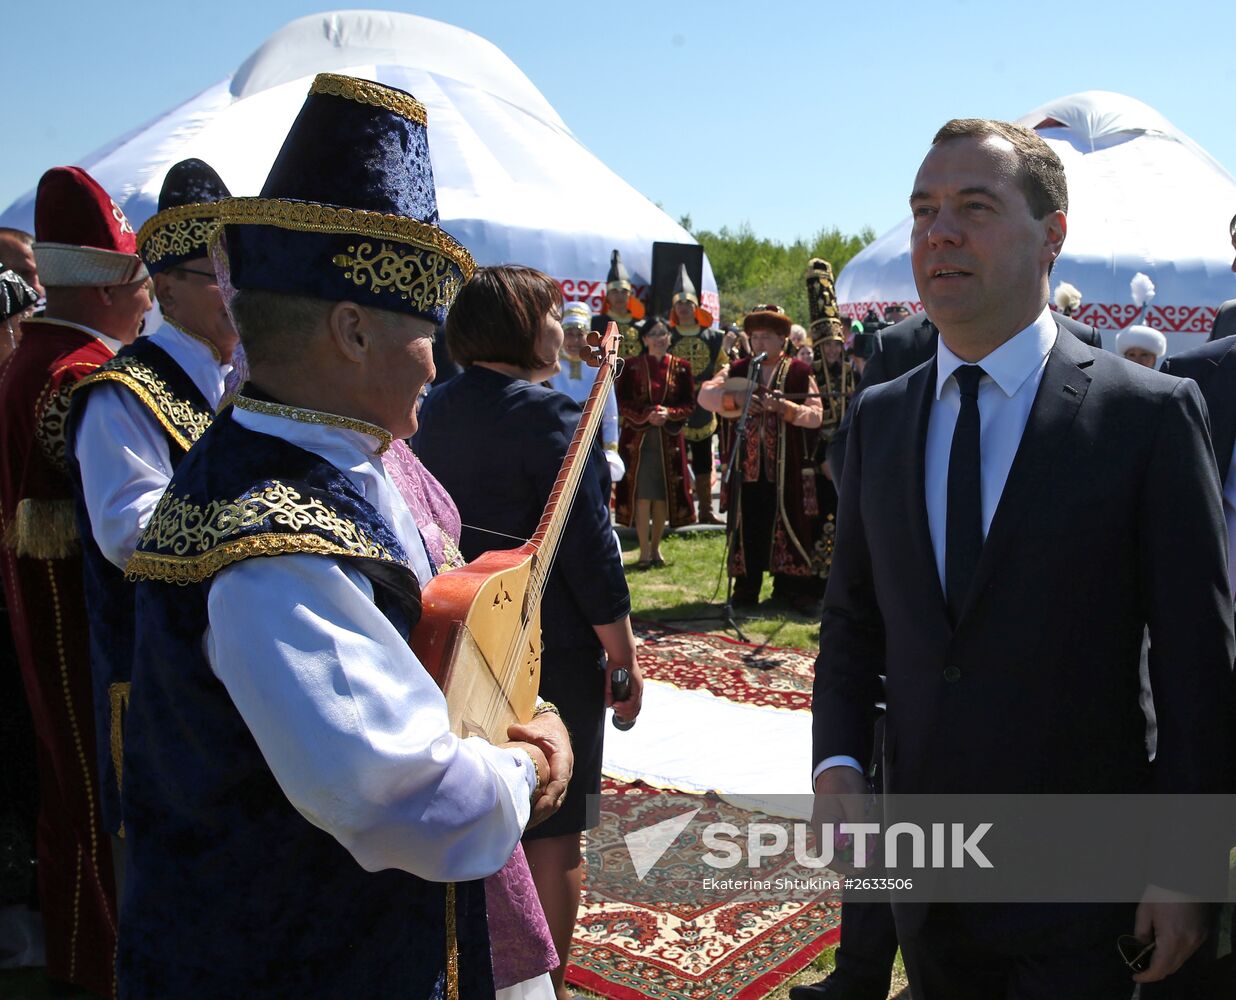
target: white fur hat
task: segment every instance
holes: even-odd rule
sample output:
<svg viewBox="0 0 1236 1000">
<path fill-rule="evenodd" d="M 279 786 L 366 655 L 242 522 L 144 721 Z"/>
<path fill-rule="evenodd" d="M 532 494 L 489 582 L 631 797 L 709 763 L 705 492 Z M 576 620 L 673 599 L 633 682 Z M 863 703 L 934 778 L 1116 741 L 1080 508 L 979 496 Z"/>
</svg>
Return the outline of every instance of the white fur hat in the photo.
<svg viewBox="0 0 1236 1000">
<path fill-rule="evenodd" d="M 1116 353 L 1123 356 L 1126 351 L 1132 348 L 1139 348 L 1152 353 L 1158 358 L 1162 358 L 1166 354 L 1167 348 L 1166 338 L 1162 333 L 1148 326 L 1140 325 L 1133 325 L 1118 332 L 1116 336 Z"/>
</svg>

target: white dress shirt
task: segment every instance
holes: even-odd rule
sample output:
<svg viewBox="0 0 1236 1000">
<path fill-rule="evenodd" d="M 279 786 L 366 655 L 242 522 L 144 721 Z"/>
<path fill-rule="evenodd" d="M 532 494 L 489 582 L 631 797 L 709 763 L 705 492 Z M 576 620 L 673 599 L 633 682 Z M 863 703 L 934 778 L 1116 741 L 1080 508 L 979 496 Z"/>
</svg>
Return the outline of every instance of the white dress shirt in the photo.
<svg viewBox="0 0 1236 1000">
<path fill-rule="evenodd" d="M 473 879 L 493 873 L 509 859 L 528 819 L 537 777 L 530 758 L 522 751 L 498 748 L 479 738 L 460 739 L 450 734 L 445 699 L 408 645 L 374 603 L 372 583 L 344 560 L 318 555 L 298 554 L 247 559 L 226 568 L 214 578 L 208 600 L 209 626 L 203 640 L 210 667 L 228 691 L 289 801 L 311 822 L 333 835 L 367 871 L 397 868 L 434 881 Z M 355 430 L 306 423 L 237 408 L 233 418 L 250 430 L 271 434 L 323 457 L 345 475 L 394 528 L 422 584 L 433 574 L 415 522 L 376 454 L 379 438 Z"/>
<path fill-rule="evenodd" d="M 1034 322 L 978 362 L 984 371 L 977 390 L 980 423 L 981 489 L 983 536 L 985 540 L 1026 426 L 1050 351 L 1056 342 L 1057 327 L 1047 306 Z M 948 472 L 953 436 L 960 407 L 960 392 L 953 372 L 967 362 L 959 359 L 939 337 L 937 341 L 935 398 L 930 409 L 925 452 L 925 494 L 929 529 L 939 579 L 945 587 L 945 568 Z M 812 772 L 813 781 L 825 769 L 843 764 L 864 771 L 855 757 L 833 756 L 822 761 Z"/>
<path fill-rule="evenodd" d="M 104 557 L 122 570 L 136 549 L 137 541 L 173 473 L 165 431 L 148 408 L 126 389 L 106 382 L 91 389 L 74 435 L 73 450 L 81 471 L 83 492 L 93 535 Z M 151 337 L 186 373 L 213 409 L 222 399 L 224 380 L 232 365 L 219 363 L 218 356 L 207 344 L 165 323 Z"/>
</svg>

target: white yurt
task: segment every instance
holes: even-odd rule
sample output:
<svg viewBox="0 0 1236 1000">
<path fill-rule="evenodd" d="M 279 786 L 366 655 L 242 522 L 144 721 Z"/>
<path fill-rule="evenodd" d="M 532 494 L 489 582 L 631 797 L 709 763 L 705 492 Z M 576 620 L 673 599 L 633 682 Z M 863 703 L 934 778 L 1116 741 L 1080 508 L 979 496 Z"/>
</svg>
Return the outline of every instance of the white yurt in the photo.
<svg viewBox="0 0 1236 1000">
<path fill-rule="evenodd" d="M 442 225 L 469 249 L 479 264 L 518 263 L 535 266 L 559 280 L 568 299 L 588 300 L 595 312 L 601 306 L 611 250 L 618 248 L 637 288 L 649 284 L 653 241 L 695 243 L 689 233 L 586 149 L 524 73 L 495 45 L 461 28 L 410 14 L 374 11 L 342 11 L 298 18 L 275 33 L 228 77 L 75 163 L 90 172 L 119 203 L 136 229 L 154 212 L 166 169 L 181 159 L 195 156 L 214 166 L 234 195 L 257 195 L 316 72 L 331 71 L 372 79 L 413 93 L 428 109 L 430 144 Z M 33 188 L 0 214 L 0 225 L 33 231 Z M 701 300 L 719 316 L 716 281 L 705 257 Z"/>
<path fill-rule="evenodd" d="M 1037 131 L 1059 155 L 1067 172 L 1070 199 L 1067 239 L 1052 276 L 1052 290 L 1065 281 L 1081 291 L 1084 302 L 1075 317 L 1102 330 L 1121 328 L 1133 322 L 1137 312 L 1129 285 L 1139 271 L 1152 280 L 1156 294 L 1140 322 L 1166 334 L 1169 355 L 1205 342 L 1217 305 L 1236 294 L 1228 224 L 1236 207 L 1236 177 L 1156 111 L 1131 97 L 1105 91 L 1090 91 L 1053 100 L 1017 120 Z M 854 257 L 837 278 L 837 296 L 846 314 L 861 318 L 872 305 L 880 312 L 891 302 L 918 303 L 909 255 L 910 217 Z M 1107 336 L 1104 344 L 1111 349 L 1115 338 Z"/>
</svg>

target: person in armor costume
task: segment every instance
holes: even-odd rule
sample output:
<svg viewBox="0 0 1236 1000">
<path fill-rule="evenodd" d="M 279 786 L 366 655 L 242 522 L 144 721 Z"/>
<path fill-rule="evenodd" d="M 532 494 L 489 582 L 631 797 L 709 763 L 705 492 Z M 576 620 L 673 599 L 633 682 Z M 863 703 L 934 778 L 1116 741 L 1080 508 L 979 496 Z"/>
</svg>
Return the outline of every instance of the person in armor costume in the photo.
<svg viewBox="0 0 1236 1000">
<path fill-rule="evenodd" d="M 419 391 L 433 376 L 431 336 L 474 265 L 468 252 L 439 227 L 424 105 L 402 90 L 325 72 L 316 76 L 258 197 L 224 200 L 210 238 L 212 258 L 246 353 L 251 378 L 181 460 L 126 569 L 136 581 L 135 641 L 122 790 L 127 865 L 116 967 L 122 998 L 398 996 L 453 999 L 495 996 L 483 879 L 507 864 L 526 825 L 555 812 L 571 771 L 569 741 L 558 717 L 543 713 L 496 745 L 452 733 L 443 694 L 408 645 L 420 613 L 420 590 L 435 572 L 427 545 L 381 458 L 393 440 L 414 434 Z"/>
<path fill-rule="evenodd" d="M 113 986 L 112 961 L 117 926 L 112 855 L 101 825 L 81 548 L 73 510 L 73 491 L 66 459 L 65 429 L 72 387 L 136 338 L 151 304 L 148 273 L 136 251 L 135 233 L 122 211 L 95 180 L 78 167 L 55 167 L 40 180 L 35 203 L 36 261 L 48 297 L 45 315 L 23 321 L 23 336 L 0 376 L 0 519 L 4 542 L 0 558 L 18 658 L 37 738 L 41 798 L 38 831 L 38 878 L 49 976 L 110 997 Z"/>
<path fill-rule="evenodd" d="M 645 306 L 634 293 L 633 286 L 619 250 L 613 249 L 611 256 L 611 261 L 606 281 L 605 306 L 602 313 L 593 318 L 592 329 L 603 335 L 609 322 L 616 322 L 621 340 L 619 352 L 622 359 L 642 353 L 643 349 L 637 324 L 645 318 Z"/>
<path fill-rule="evenodd" d="M 630 472 L 615 492 L 615 517 L 619 524 L 636 527 L 640 548 L 638 570 L 664 567 L 659 545 L 667 522 L 674 528 L 695 521 L 683 430 L 692 410 L 695 393 L 690 368 L 684 360 L 669 353 L 670 332 L 666 322 L 653 317 L 640 328 L 645 352 L 628 360 L 616 385 L 621 425 L 620 452 Z"/>
<path fill-rule="evenodd" d="M 731 483 L 722 485 L 721 502 L 730 535 L 729 573 L 734 580 L 733 602 L 737 607 L 757 604 L 764 571 L 773 573 L 773 597 L 804 613 L 813 613 L 818 599 L 818 584 L 812 558 L 820 527 L 814 456 L 822 414 L 821 403 L 811 367 L 785 355 L 791 324 L 788 315 L 777 305 L 760 305 L 744 317 L 743 326 L 757 355 L 766 353 L 756 394 L 752 396 L 746 431 Z M 721 427 L 721 465 L 726 467 L 746 391 L 739 381 L 747 379 L 753 360 L 744 358 L 715 374 L 700 391 L 699 404 L 724 418 Z"/>
<path fill-rule="evenodd" d="M 584 302 L 573 302 L 564 305 L 561 323 L 564 332 L 560 370 L 546 381 L 547 385 L 567 395 L 582 406 L 586 403 L 595 382 L 596 370 L 580 360 L 586 336 L 591 327 L 592 313 Z M 619 427 L 616 393 L 612 387 L 605 403 L 600 433 L 601 441 L 613 484 L 621 481 L 625 473 L 625 465 L 619 454 Z"/>
<path fill-rule="evenodd" d="M 114 837 L 123 836 L 120 801 L 124 709 L 129 697 L 133 634 L 133 584 L 123 578 L 124 569 L 177 464 L 212 421 L 223 392 L 237 335 L 225 308 L 207 252 L 206 235 L 216 215 L 216 203 L 230 193 L 213 169 L 201 160 L 189 159 L 173 165 L 164 179 L 156 213 L 137 233 L 138 249 L 154 282 L 163 322 L 152 335 L 141 337 L 76 385 L 72 396 L 67 437 L 69 466 L 76 490 L 76 519 L 82 543 L 90 637 L 100 789 L 104 830 Z M 123 885 L 123 870 L 118 868 L 118 887 Z"/>
<path fill-rule="evenodd" d="M 837 305 L 833 273 L 829 262 L 816 258 L 810 261 L 805 275 L 810 316 L 810 338 L 812 346 L 812 368 L 821 391 L 822 421 L 815 457 L 819 477 L 817 481 L 820 529 L 814 552 L 814 564 L 822 585 L 826 583 L 831 565 L 833 543 L 835 535 L 838 494 L 826 461 L 827 445 L 839 427 L 857 387 L 858 375 L 846 352 L 845 327 Z"/>
<path fill-rule="evenodd" d="M 716 373 L 724 334 L 712 328 L 713 318 L 710 312 L 700 306 L 698 294 L 684 264 L 680 264 L 672 297 L 669 323 L 672 333 L 670 353 L 688 363 L 697 390 Z M 722 524 L 714 513 L 712 495 L 714 473 L 713 439 L 717 426 L 716 415 L 699 406 L 698 401 L 682 433 L 689 452 L 700 524 Z"/>
</svg>

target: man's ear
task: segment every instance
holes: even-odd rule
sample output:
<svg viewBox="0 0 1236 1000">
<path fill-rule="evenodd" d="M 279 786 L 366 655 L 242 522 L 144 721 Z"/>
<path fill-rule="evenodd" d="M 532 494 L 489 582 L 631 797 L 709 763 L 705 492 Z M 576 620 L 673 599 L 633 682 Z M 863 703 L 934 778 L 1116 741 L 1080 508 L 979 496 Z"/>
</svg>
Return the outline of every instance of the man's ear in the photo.
<svg viewBox="0 0 1236 1000">
<path fill-rule="evenodd" d="M 1060 256 L 1067 232 L 1067 218 L 1064 212 L 1058 210 L 1048 214 L 1042 221 L 1044 225 L 1044 249 L 1047 254 L 1049 263 Z"/>
<path fill-rule="evenodd" d="M 372 333 L 369 331 L 364 309 L 355 303 L 344 302 L 335 303 L 327 317 L 327 323 L 333 344 L 338 352 L 345 360 L 358 364 L 363 363 L 372 348 Z"/>
<path fill-rule="evenodd" d="M 174 315 L 176 306 L 175 283 L 170 275 L 164 271 L 153 276 L 153 291 L 163 313 Z"/>
</svg>

